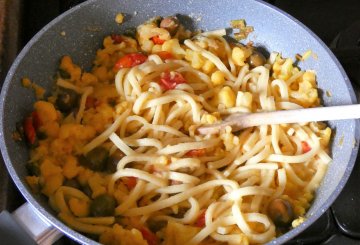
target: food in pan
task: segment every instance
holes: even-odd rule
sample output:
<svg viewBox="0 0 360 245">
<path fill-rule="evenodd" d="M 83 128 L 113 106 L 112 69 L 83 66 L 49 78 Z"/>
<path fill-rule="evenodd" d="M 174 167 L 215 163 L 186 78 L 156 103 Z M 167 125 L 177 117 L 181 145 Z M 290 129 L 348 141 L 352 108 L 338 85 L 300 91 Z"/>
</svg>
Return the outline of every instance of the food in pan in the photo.
<svg viewBox="0 0 360 245">
<path fill-rule="evenodd" d="M 199 135 L 196 130 L 200 125 L 218 123 L 222 117 L 237 112 L 244 113 L 320 106 L 314 70 L 302 71 L 294 65 L 293 60 L 274 52 L 267 59 L 250 43 L 229 42 L 224 38 L 225 30 L 199 33 L 192 33 L 184 28 L 176 17 L 156 17 L 137 27 L 135 35 L 115 34 L 105 37 L 102 48 L 98 50 L 90 72 L 82 70 L 67 54 L 61 59 L 56 79 L 56 87 L 49 98 L 35 102 L 33 112 L 24 119 L 21 130 L 31 149 L 27 181 L 34 191 L 47 196 L 50 204 L 61 220 L 74 229 L 97 238 L 103 244 L 252 244 L 265 243 L 302 222 L 331 159 L 328 154 L 331 129 L 322 123 L 272 125 L 249 128 L 235 133 L 229 127 L 215 135 Z"/>
</svg>

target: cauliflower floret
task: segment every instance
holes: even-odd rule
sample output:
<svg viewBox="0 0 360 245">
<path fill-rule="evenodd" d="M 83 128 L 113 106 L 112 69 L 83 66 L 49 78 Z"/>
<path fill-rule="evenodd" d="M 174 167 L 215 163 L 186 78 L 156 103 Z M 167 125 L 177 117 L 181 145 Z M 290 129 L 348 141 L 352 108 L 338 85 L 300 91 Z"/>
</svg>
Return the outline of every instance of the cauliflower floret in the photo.
<svg viewBox="0 0 360 245">
<path fill-rule="evenodd" d="M 99 240 L 101 244 L 110 245 L 148 245 L 147 241 L 145 240 L 144 239 L 140 231 L 136 229 L 134 229 L 128 230 L 117 224 L 115 224 L 112 229 L 106 231 L 100 235 L 100 239 Z"/>
<path fill-rule="evenodd" d="M 144 24 L 137 27 L 137 38 L 139 41 L 140 45 L 143 50 L 147 52 L 151 52 L 152 48 L 154 45 L 153 41 L 149 39 L 156 36 L 160 39 L 165 41 L 170 39 L 171 38 L 170 34 L 166 29 L 157 27 L 154 23 L 150 23 L 148 24 Z"/>
<path fill-rule="evenodd" d="M 42 193 L 49 197 L 50 196 L 55 193 L 55 192 L 58 188 L 62 186 L 64 178 L 62 174 L 60 173 L 52 175 L 46 177 L 44 180 L 42 191 Z"/>
<path fill-rule="evenodd" d="M 185 59 L 188 60 L 190 62 L 192 67 L 196 69 L 199 69 L 204 65 L 205 61 L 204 59 L 199 52 L 193 51 L 189 49 L 186 50 Z"/>
<path fill-rule="evenodd" d="M 56 165 L 56 163 L 54 159 L 50 158 L 45 158 L 40 167 L 40 171 L 42 176 L 45 177 L 47 177 L 51 175 L 57 174 L 61 174 L 62 172 L 62 168 Z"/>
<path fill-rule="evenodd" d="M 58 114 L 53 104 L 50 103 L 45 101 L 37 101 L 34 105 L 34 107 L 38 114 L 40 121 L 44 124 L 55 121 L 58 119 Z"/>
<path fill-rule="evenodd" d="M 172 221 L 169 221 L 165 232 L 165 238 L 164 245 L 181 245 L 185 244 L 201 230 L 199 229 L 201 228 L 192 226 L 180 224 Z"/>
<path fill-rule="evenodd" d="M 306 80 L 305 80 L 299 83 L 299 89 L 296 91 L 291 91 L 289 96 L 297 100 L 301 105 L 305 107 L 309 107 L 314 105 L 318 105 L 319 103 L 318 93 L 316 88 L 313 87 L 312 83 Z"/>
<path fill-rule="evenodd" d="M 77 81 L 80 79 L 81 75 L 81 68 L 74 64 L 70 56 L 65 56 L 61 59 L 60 68 L 60 69 L 66 72 L 70 75 L 70 80 L 73 81 Z"/>
<path fill-rule="evenodd" d="M 92 191 L 92 198 L 95 198 L 100 195 L 106 193 L 106 180 L 103 178 L 97 173 L 96 173 L 88 179 L 88 183 Z"/>
<path fill-rule="evenodd" d="M 316 84 L 316 76 L 314 71 L 309 71 L 311 70 L 307 71 L 303 74 L 302 79 L 304 80 L 302 81 L 307 81 L 311 83 L 315 88 Z"/>
<path fill-rule="evenodd" d="M 63 167 L 63 174 L 66 178 L 71 179 L 78 175 L 79 171 L 78 163 L 76 158 L 74 156 L 68 155 L 65 159 L 65 163 Z"/>
<path fill-rule="evenodd" d="M 162 51 L 166 51 L 171 53 L 173 54 L 175 58 L 180 59 L 186 54 L 185 50 L 180 46 L 178 39 L 172 39 L 165 41 L 163 45 L 162 46 Z"/>
</svg>

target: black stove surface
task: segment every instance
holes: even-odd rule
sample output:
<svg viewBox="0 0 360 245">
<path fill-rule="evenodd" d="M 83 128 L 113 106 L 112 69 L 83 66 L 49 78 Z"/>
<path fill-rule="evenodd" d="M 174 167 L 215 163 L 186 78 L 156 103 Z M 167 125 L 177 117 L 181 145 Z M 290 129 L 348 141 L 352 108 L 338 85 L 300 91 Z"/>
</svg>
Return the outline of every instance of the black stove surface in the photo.
<svg viewBox="0 0 360 245">
<path fill-rule="evenodd" d="M 268 0 L 267 2 L 276 6 L 298 19 L 313 31 L 331 48 L 342 64 L 349 76 L 358 95 L 360 91 L 360 0 L 296 0 Z M 322 244 L 326 245 L 339 244 L 360 244 L 360 212 L 356 212 L 360 205 L 360 194 L 358 194 L 358 188 L 360 184 L 360 158 L 359 156 L 352 174 L 345 188 L 332 206 L 321 218 L 305 231 L 287 244 Z M 27 43 L 36 32 L 58 15 L 70 8 L 84 1 L 85 0 L 36 0 L 28 1 L 14 0 L 14 2 L 18 2 L 20 7 L 19 18 L 19 34 L 17 37 L 18 49 Z M 3 167 L 0 162 L 0 209 L 6 209 L 11 211 L 18 207 L 23 201 L 20 194 L 15 189 L 8 176 L 5 176 Z M 55 243 L 59 245 L 66 244 L 78 244 L 65 236 Z M 9 65 L 13 60 L 8 60 Z"/>
</svg>

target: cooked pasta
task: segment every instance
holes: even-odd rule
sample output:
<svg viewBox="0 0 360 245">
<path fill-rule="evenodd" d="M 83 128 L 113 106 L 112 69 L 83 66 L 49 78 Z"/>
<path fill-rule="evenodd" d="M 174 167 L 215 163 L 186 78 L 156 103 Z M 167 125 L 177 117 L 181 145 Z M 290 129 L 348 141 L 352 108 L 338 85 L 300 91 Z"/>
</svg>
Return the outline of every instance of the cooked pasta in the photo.
<svg viewBox="0 0 360 245">
<path fill-rule="evenodd" d="M 98 50 L 92 72 L 82 71 L 67 55 L 62 58 L 54 92 L 47 100 L 35 102 L 34 111 L 24 122 L 25 137 L 32 146 L 27 180 L 33 190 L 46 195 L 60 219 L 75 230 L 98 236 L 100 243 L 111 244 L 255 244 L 266 243 L 290 229 L 293 221 L 303 220 L 331 159 L 328 154 L 331 130 L 323 123 L 264 125 L 235 132 L 229 127 L 214 135 L 200 135 L 197 131 L 198 126 L 219 122 L 222 117 L 230 114 L 315 107 L 320 106 L 314 70 L 302 71 L 294 65 L 291 58 L 282 58 L 279 53 L 272 53 L 269 59 L 265 59 L 251 44 L 230 43 L 223 38 L 224 29 L 195 35 L 184 29 L 174 17 L 152 19 L 137 28 L 136 38 L 123 35 L 105 36 L 102 49 Z"/>
</svg>

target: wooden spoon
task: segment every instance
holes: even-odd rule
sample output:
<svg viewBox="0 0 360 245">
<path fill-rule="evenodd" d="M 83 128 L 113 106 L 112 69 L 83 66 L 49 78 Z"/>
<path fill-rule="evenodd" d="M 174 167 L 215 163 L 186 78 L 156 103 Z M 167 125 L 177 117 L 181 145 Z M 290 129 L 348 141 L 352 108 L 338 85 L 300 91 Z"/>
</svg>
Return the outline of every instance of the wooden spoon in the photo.
<svg viewBox="0 0 360 245">
<path fill-rule="evenodd" d="M 360 118 L 360 104 L 355 104 L 353 105 L 347 105 L 327 107 L 307 108 L 303 109 L 287 110 L 243 114 L 237 113 L 231 115 L 225 118 L 222 122 L 215 124 L 202 126 L 196 130 L 201 134 L 215 134 L 227 126 L 231 126 L 233 131 L 255 126 L 275 124 L 292 123 L 301 123 L 319 121 L 353 119 Z"/>
</svg>

